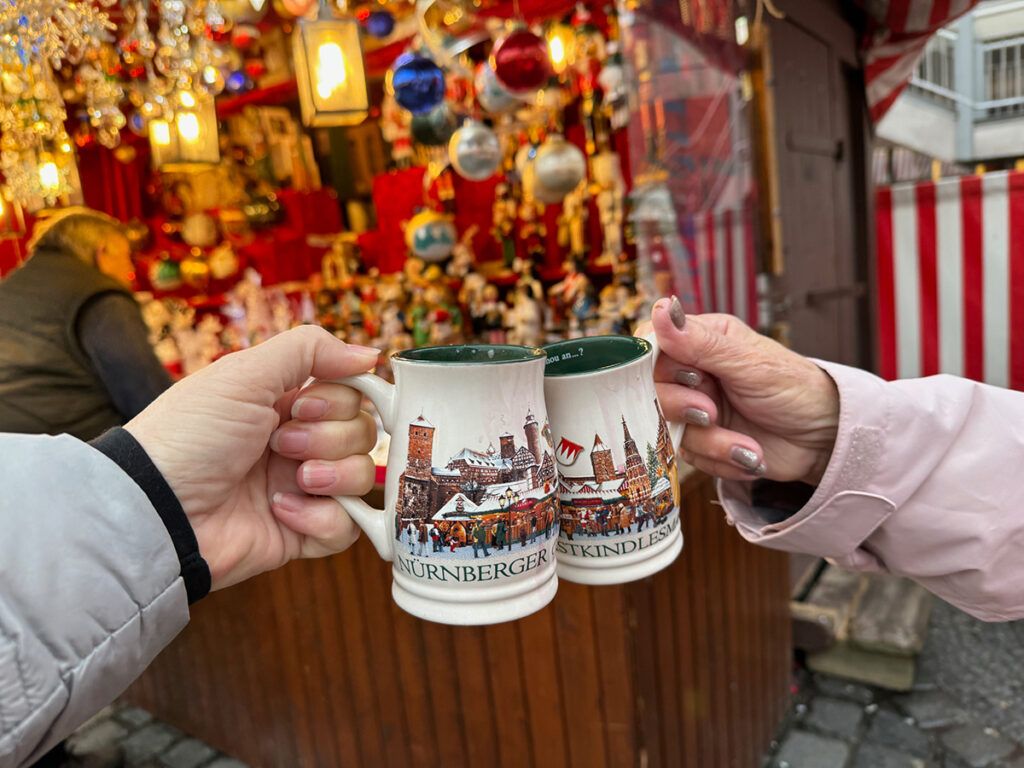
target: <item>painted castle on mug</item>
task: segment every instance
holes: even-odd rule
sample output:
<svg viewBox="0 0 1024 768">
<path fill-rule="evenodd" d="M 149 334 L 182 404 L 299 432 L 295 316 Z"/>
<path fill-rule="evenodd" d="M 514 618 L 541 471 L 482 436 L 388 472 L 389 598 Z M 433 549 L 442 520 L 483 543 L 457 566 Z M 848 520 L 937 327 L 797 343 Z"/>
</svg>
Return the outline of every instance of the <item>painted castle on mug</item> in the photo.
<svg viewBox="0 0 1024 768">
<path fill-rule="evenodd" d="M 518 444 L 514 435 L 508 432 L 498 435 L 498 450 L 491 445 L 485 452 L 463 447 L 442 465 L 434 463 L 434 446 L 437 428 L 422 415 L 409 424 L 407 464 L 399 480 L 395 519 L 395 538 L 408 544 L 410 554 L 464 559 L 472 548 L 472 558 L 521 549 L 557 534 L 558 519 L 557 478 L 549 425 L 541 426 L 532 413 L 528 411 L 523 428 L 525 445 Z"/>
<path fill-rule="evenodd" d="M 645 526 L 652 528 L 665 522 L 676 505 L 675 492 L 675 457 L 667 425 L 658 405 L 659 421 L 655 445 L 647 444 L 644 458 L 631 434 L 625 416 L 621 416 L 623 464 L 616 465 L 610 448 L 599 434 L 595 433 L 589 456 L 591 475 L 574 474 L 573 469 L 585 450 L 583 446 L 562 437 L 558 447 L 558 458 L 561 465 L 558 493 L 561 507 L 561 534 L 570 540 L 577 536 L 603 536 L 641 531 Z"/>
</svg>

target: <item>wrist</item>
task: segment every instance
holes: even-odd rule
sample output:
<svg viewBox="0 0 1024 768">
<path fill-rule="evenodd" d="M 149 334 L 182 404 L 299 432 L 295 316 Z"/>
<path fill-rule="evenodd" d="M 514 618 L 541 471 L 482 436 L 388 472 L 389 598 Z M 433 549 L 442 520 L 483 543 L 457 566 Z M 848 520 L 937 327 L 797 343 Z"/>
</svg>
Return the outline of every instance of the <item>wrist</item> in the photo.
<svg viewBox="0 0 1024 768">
<path fill-rule="evenodd" d="M 201 554 L 195 534 L 178 498 L 139 440 L 125 428 L 114 428 L 92 441 L 90 445 L 116 463 L 144 492 L 166 528 L 179 561 L 190 604 L 198 600 L 210 592 L 211 578 L 210 569 Z"/>
<path fill-rule="evenodd" d="M 812 452 L 809 471 L 800 480 L 815 487 L 819 485 L 830 463 L 838 435 L 840 408 L 840 399 L 838 387 L 830 375 L 820 367 L 815 366 L 815 372 L 812 378 L 811 390 L 819 417 L 815 419 L 811 432 L 810 445 Z"/>
</svg>

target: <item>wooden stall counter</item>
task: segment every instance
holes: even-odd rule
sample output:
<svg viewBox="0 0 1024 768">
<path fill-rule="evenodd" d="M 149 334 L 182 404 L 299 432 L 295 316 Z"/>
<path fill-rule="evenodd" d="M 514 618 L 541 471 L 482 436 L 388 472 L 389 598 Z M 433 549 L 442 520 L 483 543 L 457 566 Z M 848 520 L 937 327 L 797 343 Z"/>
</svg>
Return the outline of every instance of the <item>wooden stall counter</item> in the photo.
<svg viewBox="0 0 1024 768">
<path fill-rule="evenodd" d="M 654 577 L 627 585 L 590 588 L 562 582 L 555 601 L 541 612 L 515 622 L 480 628 L 456 628 L 420 621 L 397 608 L 390 598 L 390 568 L 363 537 L 350 551 L 323 561 L 301 561 L 208 597 L 193 607 L 191 623 L 126 695 L 161 718 L 258 768 L 420 766 L 524 766 L 744 768 L 757 766 L 786 708 L 790 667 L 787 557 L 782 553 L 747 545 L 725 522 L 709 478 L 696 473 L 683 481 L 684 551 L 674 565 Z"/>
</svg>

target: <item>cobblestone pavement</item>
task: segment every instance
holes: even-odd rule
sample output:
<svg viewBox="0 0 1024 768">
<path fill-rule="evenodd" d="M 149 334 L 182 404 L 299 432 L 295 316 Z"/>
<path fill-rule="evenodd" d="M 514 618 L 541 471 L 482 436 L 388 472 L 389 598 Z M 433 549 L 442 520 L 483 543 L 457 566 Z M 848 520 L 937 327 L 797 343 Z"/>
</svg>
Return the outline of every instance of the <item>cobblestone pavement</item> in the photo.
<svg viewBox="0 0 1024 768">
<path fill-rule="evenodd" d="M 1024 623 L 994 624 L 981 623 L 947 605 L 937 602 L 919 663 L 914 690 L 903 695 L 798 671 L 794 679 L 794 703 L 770 754 L 764 759 L 765 768 L 1024 768 Z"/>
<path fill-rule="evenodd" d="M 189 737 L 171 726 L 154 720 L 148 712 L 135 707 L 114 705 L 103 710 L 80 728 L 68 741 L 68 747 L 75 755 L 88 761 L 90 755 L 95 756 L 114 745 L 120 745 L 124 756 L 124 768 L 249 768 L 244 763 L 224 755 L 200 741 Z"/>
</svg>

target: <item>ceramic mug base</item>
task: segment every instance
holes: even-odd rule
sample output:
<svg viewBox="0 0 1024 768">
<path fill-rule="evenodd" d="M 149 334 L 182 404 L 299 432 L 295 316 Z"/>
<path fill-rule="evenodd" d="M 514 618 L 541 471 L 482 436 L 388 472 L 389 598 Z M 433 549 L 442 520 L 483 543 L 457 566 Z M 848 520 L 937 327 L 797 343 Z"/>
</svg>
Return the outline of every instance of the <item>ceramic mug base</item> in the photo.
<svg viewBox="0 0 1024 768">
<path fill-rule="evenodd" d="M 557 561 L 558 576 L 565 581 L 587 585 L 599 586 L 626 583 L 648 577 L 669 566 L 679 555 L 683 548 L 683 536 L 681 527 L 677 527 L 675 531 L 642 559 L 616 564 L 598 564 L 594 558 L 572 557 L 559 553 Z"/>
<path fill-rule="evenodd" d="M 490 600 L 481 595 L 479 599 L 471 599 L 469 594 L 460 595 L 459 603 L 426 598 L 413 593 L 396 581 L 392 585 L 392 597 L 402 609 L 419 618 L 442 624 L 472 626 L 494 624 L 515 620 L 539 611 L 550 603 L 558 589 L 558 575 L 555 569 L 551 569 L 549 578 L 530 591 L 514 596 L 493 595 Z"/>
</svg>

